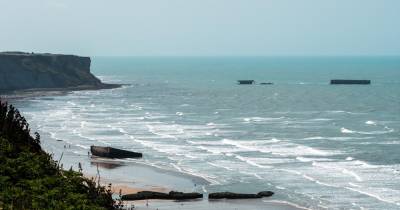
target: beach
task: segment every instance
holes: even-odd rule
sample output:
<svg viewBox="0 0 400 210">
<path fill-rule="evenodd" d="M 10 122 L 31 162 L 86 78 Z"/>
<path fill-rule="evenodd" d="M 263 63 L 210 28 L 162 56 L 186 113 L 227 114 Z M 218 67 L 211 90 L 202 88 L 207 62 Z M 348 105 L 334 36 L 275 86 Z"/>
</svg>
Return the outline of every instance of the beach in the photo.
<svg viewBox="0 0 400 210">
<path fill-rule="evenodd" d="M 151 191 L 167 193 L 170 191 L 195 192 L 200 192 L 206 195 L 209 192 L 204 192 L 205 187 L 211 183 L 203 178 L 170 170 L 167 170 L 137 162 L 127 161 L 120 159 L 110 159 L 81 154 L 75 154 L 74 149 L 75 145 L 71 145 L 59 139 L 54 139 L 49 136 L 44 135 L 42 138 L 42 145 L 46 151 L 54 155 L 54 160 L 59 160 L 65 169 L 71 168 L 78 171 L 78 165 L 81 164 L 85 177 L 97 179 L 100 173 L 100 182 L 104 187 L 111 183 L 114 198 L 118 198 L 120 191 L 122 195 L 146 191 Z M 133 206 L 137 209 L 161 210 L 186 209 L 190 210 L 213 209 L 223 210 L 240 209 L 257 210 L 261 209 L 272 210 L 296 210 L 303 209 L 287 203 L 283 201 L 278 201 L 272 198 L 253 199 L 217 200 L 200 199 L 183 201 L 165 200 L 124 201 L 125 208 L 128 208 Z"/>
<path fill-rule="evenodd" d="M 397 150 L 400 120 L 398 113 L 399 95 L 397 91 L 400 83 L 386 78 L 398 78 L 398 72 L 391 67 L 398 65 L 398 59 L 392 58 L 254 58 L 93 58 L 93 71 L 106 83 L 133 84 L 114 89 L 73 91 L 63 95 L 39 96 L 12 102 L 29 121 L 32 130 L 41 133 L 43 148 L 60 160 L 66 170 L 72 165 L 76 171 L 80 161 L 85 174 L 96 175 L 98 165 L 101 179 L 109 180 L 116 186 L 126 186 L 136 189 L 174 190 L 184 192 L 220 192 L 255 193 L 266 190 L 275 192 L 274 196 L 260 200 L 294 204 L 300 208 L 319 209 L 399 209 L 400 201 L 396 196 L 399 192 L 399 162 Z M 120 159 L 112 160 L 89 157 L 88 152 L 91 145 L 112 147 L 143 153 L 143 159 Z M 337 78 L 356 78 L 363 79 L 366 71 L 371 85 L 329 85 L 330 80 Z M 237 79 L 256 79 L 257 85 L 237 85 Z M 273 85 L 258 85 L 262 82 L 273 82 Z M 284 74 L 277 74 L 277 65 Z M 210 74 L 204 74 L 204 69 L 209 69 Z M 346 64 L 351 64 L 354 68 L 348 69 Z"/>
</svg>

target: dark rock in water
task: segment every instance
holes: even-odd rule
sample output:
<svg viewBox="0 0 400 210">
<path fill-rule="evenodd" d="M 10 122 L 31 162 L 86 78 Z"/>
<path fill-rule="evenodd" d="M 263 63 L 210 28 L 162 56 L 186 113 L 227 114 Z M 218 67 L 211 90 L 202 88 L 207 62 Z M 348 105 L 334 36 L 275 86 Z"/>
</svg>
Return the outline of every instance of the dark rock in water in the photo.
<svg viewBox="0 0 400 210">
<path fill-rule="evenodd" d="M 122 200 L 139 200 L 156 199 L 168 199 L 169 195 L 165 193 L 156 192 L 150 191 L 142 191 L 135 194 L 132 194 L 122 195 Z"/>
<path fill-rule="evenodd" d="M 178 200 L 183 200 L 194 199 L 203 198 L 203 195 L 199 193 L 194 192 L 190 193 L 186 193 L 180 192 L 171 191 L 170 193 L 169 191 L 169 196 L 171 199 Z"/>
<path fill-rule="evenodd" d="M 269 197 L 273 195 L 275 193 L 268 191 L 263 191 L 256 194 L 246 194 L 238 193 L 226 192 L 222 192 L 210 193 L 209 195 L 209 199 L 252 199 L 265 197 Z"/>
<path fill-rule="evenodd" d="M 269 197 L 273 195 L 275 193 L 271 191 L 262 191 L 256 194 L 262 197 Z"/>
<path fill-rule="evenodd" d="M 202 194 L 198 193 L 188 193 L 178 192 L 172 191 L 167 194 L 167 193 L 156 192 L 150 191 L 142 191 L 135 194 L 130 194 L 124 195 L 122 196 L 122 200 L 141 200 L 154 199 L 173 200 L 185 200 L 202 198 L 203 196 Z"/>
<path fill-rule="evenodd" d="M 331 80 L 330 84 L 366 84 L 364 85 L 368 84 L 371 84 L 371 81 L 369 80 L 353 80 L 337 79 L 333 79 L 335 80 Z"/>
<path fill-rule="evenodd" d="M 244 194 L 228 192 L 218 192 L 214 193 L 210 193 L 209 195 L 209 199 L 246 199 L 261 198 L 261 196 L 256 194 Z"/>
<path fill-rule="evenodd" d="M 116 88 L 121 85 L 105 84 L 103 83 L 90 72 L 91 59 L 88 57 L 83 57 L 71 55 L 49 54 L 38 54 L 18 52 L 2 52 L 0 55 L 0 92 L 29 89 L 42 90 L 52 89 L 53 90 L 63 90 L 67 88 L 72 90 L 87 89 Z"/>
<path fill-rule="evenodd" d="M 113 158 L 140 158 L 142 157 L 142 153 L 133 152 L 125 150 L 118 149 L 110 147 L 91 146 L 91 153 L 96 156 L 102 157 Z"/>
<path fill-rule="evenodd" d="M 238 80 L 238 84 L 243 85 L 250 85 L 255 83 L 255 81 L 253 80 Z"/>
</svg>

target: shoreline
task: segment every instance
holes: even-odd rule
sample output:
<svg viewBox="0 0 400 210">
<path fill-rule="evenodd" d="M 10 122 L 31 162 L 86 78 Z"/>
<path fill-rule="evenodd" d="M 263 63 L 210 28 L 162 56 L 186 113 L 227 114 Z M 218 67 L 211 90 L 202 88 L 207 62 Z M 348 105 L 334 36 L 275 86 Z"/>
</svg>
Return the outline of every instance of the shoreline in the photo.
<svg viewBox="0 0 400 210">
<path fill-rule="evenodd" d="M 132 162 L 128 160 L 99 158 L 97 157 L 91 157 L 82 154 L 80 155 L 73 153 L 74 146 L 63 148 L 66 142 L 53 139 L 47 135 L 43 135 L 43 148 L 48 152 L 54 154 L 55 159 L 59 159 L 61 151 L 63 155 L 61 162 L 66 170 L 71 167 L 76 170 L 79 163 L 81 163 L 85 177 L 96 177 L 98 167 L 100 174 L 100 182 L 104 187 L 111 183 L 114 197 L 117 198 L 121 189 L 123 194 L 136 193 L 140 191 L 153 191 L 167 193 L 170 191 L 193 192 L 208 193 L 203 191 L 206 186 L 210 184 L 208 181 L 201 177 L 176 171 L 173 171 L 138 162 Z M 134 205 L 135 209 L 160 210 L 170 210 L 181 209 L 200 210 L 204 209 L 217 210 L 245 209 L 252 210 L 266 209 L 267 210 L 303 210 L 305 209 L 285 201 L 276 201 L 273 196 L 268 198 L 254 199 L 237 199 L 231 200 L 227 199 L 215 200 L 209 200 L 206 198 L 195 200 L 178 201 L 172 200 L 158 200 L 124 201 L 127 207 Z M 53 147 L 53 149 L 60 149 L 57 151 L 48 151 L 49 147 Z"/>
<path fill-rule="evenodd" d="M 123 194 L 135 193 L 143 190 L 154 191 L 168 192 L 172 190 L 184 192 L 199 192 L 203 193 L 206 186 L 210 184 L 207 180 L 202 177 L 161 168 L 144 163 L 128 160 L 115 159 L 95 158 L 90 157 L 77 146 L 69 143 L 63 140 L 52 138 L 50 134 L 42 131 L 42 148 L 53 156 L 55 160 L 61 160 L 60 163 L 64 165 L 64 169 L 68 169 L 71 167 L 76 170 L 79 163 L 83 166 L 84 175 L 89 178 L 96 174 L 97 168 L 99 168 L 101 177 L 100 183 L 104 186 L 111 182 L 114 195 L 117 195 L 121 189 Z M 285 201 L 274 203 L 268 202 L 270 198 L 245 200 L 241 199 L 237 200 L 219 200 L 217 201 L 205 199 L 199 200 L 179 201 L 153 200 L 150 201 L 149 207 L 146 202 L 140 201 L 128 202 L 136 205 L 137 209 L 188 209 L 216 209 L 220 210 L 243 209 L 256 210 L 261 209 L 294 210 L 299 210 L 305 208 L 299 208 Z M 19 97 L 19 99 L 27 98 L 29 97 Z M 60 93 L 69 94 L 65 91 Z M 47 97 L 49 92 L 45 91 Z"/>
<path fill-rule="evenodd" d="M 271 197 L 267 198 L 251 199 L 227 199 L 209 200 L 208 198 L 189 200 L 175 201 L 177 200 L 166 200 L 152 199 L 146 200 L 124 201 L 123 202 L 126 207 L 135 206 L 135 209 L 160 210 L 164 209 L 167 210 L 183 209 L 198 210 L 206 209 L 215 210 L 223 210 L 240 209 L 257 210 L 261 209 L 272 210 L 310 210 L 308 209 L 286 201 L 276 200 Z M 168 187 L 156 184 L 148 185 L 150 184 L 143 185 L 143 183 L 133 182 L 126 180 L 117 179 L 108 176 L 106 177 L 102 176 L 100 183 L 106 187 L 111 182 L 114 196 L 118 196 L 121 189 L 122 191 L 122 195 L 126 194 L 137 193 L 141 191 L 150 191 L 166 193 L 172 191 L 176 191 L 176 186 Z M 162 176 L 159 178 L 162 178 L 170 173 L 173 173 L 181 178 L 187 178 L 193 175 L 169 171 L 165 169 L 161 169 L 154 166 L 137 163 L 124 165 L 128 167 L 135 167 L 139 173 L 143 166 L 144 167 L 149 169 L 153 172 L 152 176 Z M 101 163 L 110 164 L 110 161 L 95 158 L 97 163 Z M 87 178 L 96 177 L 92 174 L 84 174 Z M 208 193 L 203 191 L 202 194 L 207 196 Z M 187 190 L 183 192 L 193 192 Z M 110 171 L 114 169 L 106 169 Z M 203 178 L 199 177 L 197 178 L 201 179 Z"/>
</svg>

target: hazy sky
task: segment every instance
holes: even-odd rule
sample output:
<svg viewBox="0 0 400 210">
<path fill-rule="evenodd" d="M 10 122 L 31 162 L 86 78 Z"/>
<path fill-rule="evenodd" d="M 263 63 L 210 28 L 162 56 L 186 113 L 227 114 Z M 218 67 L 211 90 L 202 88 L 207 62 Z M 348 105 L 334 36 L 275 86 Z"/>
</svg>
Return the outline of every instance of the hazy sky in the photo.
<svg viewBox="0 0 400 210">
<path fill-rule="evenodd" d="M 0 0 L 0 51 L 11 50 L 64 53 L 71 53 L 85 55 L 258 55 L 400 55 L 400 0 L 140 0 Z"/>
</svg>

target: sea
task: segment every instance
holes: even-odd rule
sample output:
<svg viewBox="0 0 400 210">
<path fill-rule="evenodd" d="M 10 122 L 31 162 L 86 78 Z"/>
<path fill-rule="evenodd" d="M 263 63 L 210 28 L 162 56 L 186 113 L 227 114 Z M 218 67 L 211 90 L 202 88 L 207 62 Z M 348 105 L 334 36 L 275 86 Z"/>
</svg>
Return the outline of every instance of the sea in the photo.
<svg viewBox="0 0 400 210">
<path fill-rule="evenodd" d="M 264 190 L 274 191 L 275 195 L 268 199 L 310 209 L 400 209 L 400 57 L 92 57 L 91 71 L 104 82 L 124 84 L 121 88 L 100 90 L 76 91 L 64 95 L 36 97 L 14 102 L 30 123 L 32 130 L 72 145 L 73 154 L 86 155 L 91 145 L 110 146 L 144 153 L 143 159 L 129 159 L 124 161 L 137 162 L 168 170 L 200 177 L 208 182 L 196 190 L 205 192 L 224 191 L 252 193 Z M 331 79 L 370 79 L 371 85 L 329 85 Z M 238 85 L 237 80 L 256 80 L 254 85 Z M 45 149 L 52 150 L 43 139 Z M 273 85 L 260 85 L 270 81 Z"/>
</svg>

